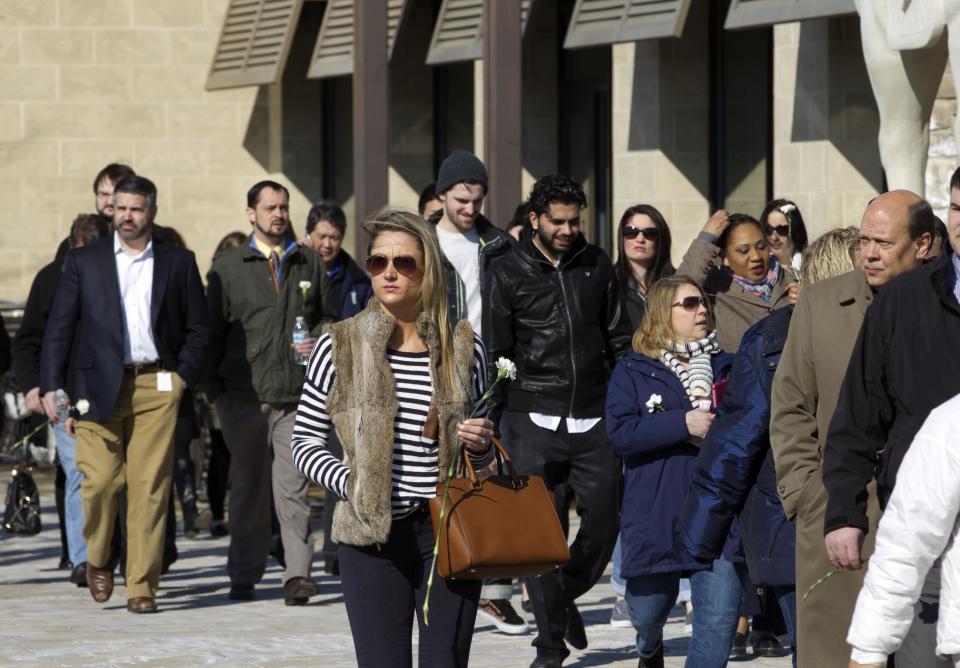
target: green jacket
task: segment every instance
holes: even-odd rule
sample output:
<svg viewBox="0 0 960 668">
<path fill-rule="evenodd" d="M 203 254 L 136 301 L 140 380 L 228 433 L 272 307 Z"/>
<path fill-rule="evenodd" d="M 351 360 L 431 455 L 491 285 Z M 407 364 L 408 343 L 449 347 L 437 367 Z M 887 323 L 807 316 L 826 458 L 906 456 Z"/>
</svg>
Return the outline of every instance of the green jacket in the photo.
<svg viewBox="0 0 960 668">
<path fill-rule="evenodd" d="M 211 402 L 225 392 L 229 397 L 272 404 L 298 403 L 304 380 L 305 366 L 295 364 L 292 346 L 292 332 L 297 316 L 304 315 L 311 332 L 318 334 L 322 325 L 336 319 L 335 309 L 322 296 L 326 294 L 326 272 L 321 256 L 310 249 L 296 245 L 282 260 L 279 283 L 275 283 L 267 258 L 247 243 L 216 257 L 208 276 L 207 298 L 211 319 L 211 331 L 202 387 Z M 302 280 L 311 284 L 304 301 L 299 285 Z"/>
</svg>

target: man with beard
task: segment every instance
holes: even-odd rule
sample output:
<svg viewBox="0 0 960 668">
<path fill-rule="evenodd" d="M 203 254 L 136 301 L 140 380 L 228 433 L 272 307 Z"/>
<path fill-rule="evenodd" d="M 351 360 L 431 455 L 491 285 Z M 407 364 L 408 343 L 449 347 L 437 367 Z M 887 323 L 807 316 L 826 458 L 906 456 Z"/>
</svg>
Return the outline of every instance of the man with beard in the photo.
<svg viewBox="0 0 960 668">
<path fill-rule="evenodd" d="M 116 182 L 113 194 L 115 235 L 68 254 L 43 341 L 40 386 L 45 412 L 55 424 L 61 419 L 54 392 L 64 387 L 73 343 L 77 339 L 75 394 L 71 401 L 87 401 L 90 409 L 77 420 L 66 419 L 66 433 L 77 437 L 77 467 L 83 476 L 81 491 L 85 518 L 83 531 L 88 550 L 87 581 L 94 600 L 104 604 L 112 595 L 111 540 L 118 508 L 118 493 L 126 484 L 128 552 L 126 567 L 127 610 L 133 613 L 156 613 L 155 595 L 159 583 L 172 469 L 174 427 L 182 390 L 198 381 L 209 328 L 201 283 L 194 254 L 154 237 L 152 225 L 157 213 L 157 189 L 147 178 L 130 176 Z"/>
<path fill-rule="evenodd" d="M 95 205 L 97 213 L 111 221 L 114 214 L 114 202 L 112 197 L 115 185 L 123 178 L 135 175 L 134 170 L 126 165 L 118 163 L 109 163 L 96 176 L 93 183 L 93 191 L 95 195 Z"/>
<path fill-rule="evenodd" d="M 610 258 L 600 249 L 586 242 L 580 231 L 581 213 L 587 203 L 582 187 L 569 177 L 554 175 L 541 178 L 532 188 L 529 200 L 533 236 L 512 249 L 489 270 L 483 334 L 491 362 L 503 356 L 515 361 L 519 378 L 496 396 L 490 411 L 495 422 L 505 407 L 509 416 L 504 429 L 518 473 L 541 476 L 550 490 L 565 484 L 573 494 L 582 520 L 567 564 L 557 572 L 526 580 L 538 627 L 537 656 L 530 668 L 556 668 L 569 654 L 565 640 L 579 650 L 587 646 L 585 628 L 573 600 L 589 590 L 600 577 L 612 553 L 618 532 L 620 463 L 607 437 L 603 418 L 607 382 L 616 357 L 627 351 L 632 331 L 622 306 Z M 566 514 L 569 510 L 561 502 L 557 514 Z"/>
<path fill-rule="evenodd" d="M 253 229 L 247 243 L 217 256 L 208 275 L 207 297 L 212 327 L 204 374 L 204 390 L 218 411 L 225 441 L 231 455 L 229 511 L 230 544 L 227 569 L 231 584 L 229 599 L 252 600 L 266 567 L 271 535 L 271 489 L 278 516 L 285 561 L 283 584 L 285 605 L 303 605 L 319 590 L 310 576 L 313 550 L 307 480 L 294 465 L 289 444 L 308 359 L 321 323 L 338 319 L 335 309 L 320 299 L 326 288 L 326 271 L 321 255 L 295 242 L 290 226 L 288 189 L 273 181 L 260 181 L 248 191 L 246 215 Z M 291 344 L 295 325 L 301 317 L 310 333 L 296 344 Z"/>
</svg>

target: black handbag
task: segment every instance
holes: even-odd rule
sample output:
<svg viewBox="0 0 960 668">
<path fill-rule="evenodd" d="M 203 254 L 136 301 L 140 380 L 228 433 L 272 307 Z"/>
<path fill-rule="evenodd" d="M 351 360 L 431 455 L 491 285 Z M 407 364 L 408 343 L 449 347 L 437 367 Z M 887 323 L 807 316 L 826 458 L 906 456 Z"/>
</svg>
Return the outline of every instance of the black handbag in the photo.
<svg viewBox="0 0 960 668">
<path fill-rule="evenodd" d="M 7 533 L 26 535 L 33 535 L 39 533 L 41 529 L 39 491 L 28 466 L 15 466 L 12 471 L 11 480 L 7 489 L 3 522 L 3 526 Z"/>
</svg>

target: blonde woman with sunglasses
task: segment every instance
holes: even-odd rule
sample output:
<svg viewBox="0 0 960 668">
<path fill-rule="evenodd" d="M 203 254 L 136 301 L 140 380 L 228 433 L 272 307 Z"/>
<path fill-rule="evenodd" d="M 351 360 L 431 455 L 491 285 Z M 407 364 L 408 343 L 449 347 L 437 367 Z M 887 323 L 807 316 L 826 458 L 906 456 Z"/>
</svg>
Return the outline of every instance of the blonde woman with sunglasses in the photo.
<svg viewBox="0 0 960 668">
<path fill-rule="evenodd" d="M 374 296 L 363 313 L 334 325 L 319 340 L 310 359 L 291 444 L 296 465 L 306 476 L 339 498 L 333 521 L 333 539 L 338 543 L 341 584 L 359 666 L 411 666 L 412 626 L 415 614 L 419 623 L 419 666 L 442 667 L 467 666 L 481 582 L 436 579 L 430 595 L 430 626 L 423 624 L 422 612 L 435 538 L 427 505 L 463 443 L 477 468 L 492 461 L 492 423 L 483 416 L 464 420 L 485 390 L 485 351 L 467 321 L 450 322 L 440 253 L 435 234 L 414 212 L 387 208 L 364 226 L 370 236 L 366 265 L 372 280 Z M 345 453 L 341 462 L 325 447 L 331 428 L 335 428 Z"/>
<path fill-rule="evenodd" d="M 683 276 L 663 277 L 648 292 L 646 316 L 633 336 L 633 350 L 617 363 L 610 382 L 606 403 L 607 434 L 624 463 L 624 488 L 621 515 L 621 575 L 626 581 L 626 599 L 642 667 L 663 667 L 663 626 L 677 598 L 680 579 L 689 576 L 693 603 L 693 631 L 685 665 L 694 668 L 720 668 L 726 665 L 739 613 L 743 567 L 732 563 L 734 543 L 726 557 L 707 564 L 698 561 L 674 541 L 674 527 L 691 481 L 699 444 L 707 433 L 714 418 L 713 403 L 716 382 L 726 377 L 733 356 L 721 351 L 713 327 L 713 317 L 703 290 L 692 280 Z"/>
</svg>

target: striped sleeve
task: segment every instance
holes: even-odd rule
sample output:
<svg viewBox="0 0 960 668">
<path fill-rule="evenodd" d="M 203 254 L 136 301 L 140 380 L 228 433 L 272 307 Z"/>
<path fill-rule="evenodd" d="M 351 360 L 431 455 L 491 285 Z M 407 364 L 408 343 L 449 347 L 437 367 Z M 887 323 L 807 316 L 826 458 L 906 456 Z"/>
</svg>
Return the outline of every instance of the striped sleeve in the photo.
<svg viewBox="0 0 960 668">
<path fill-rule="evenodd" d="M 328 450 L 327 441 L 332 425 L 327 409 L 327 398 L 336 374 L 332 357 L 332 341 L 329 334 L 324 334 L 319 339 L 309 360 L 302 393 L 295 421 L 291 443 L 293 459 L 296 466 L 310 480 L 345 499 L 350 469 Z"/>
<path fill-rule="evenodd" d="M 487 388 L 487 362 L 485 346 L 480 338 L 475 335 L 474 355 L 473 366 L 471 373 L 471 392 L 474 405 L 481 400 Z M 478 453 L 468 452 L 475 469 L 482 469 L 494 461 L 495 449 L 491 443 L 485 453 Z M 488 412 L 488 401 L 484 401 L 476 410 L 475 417 L 486 417 Z"/>
</svg>

